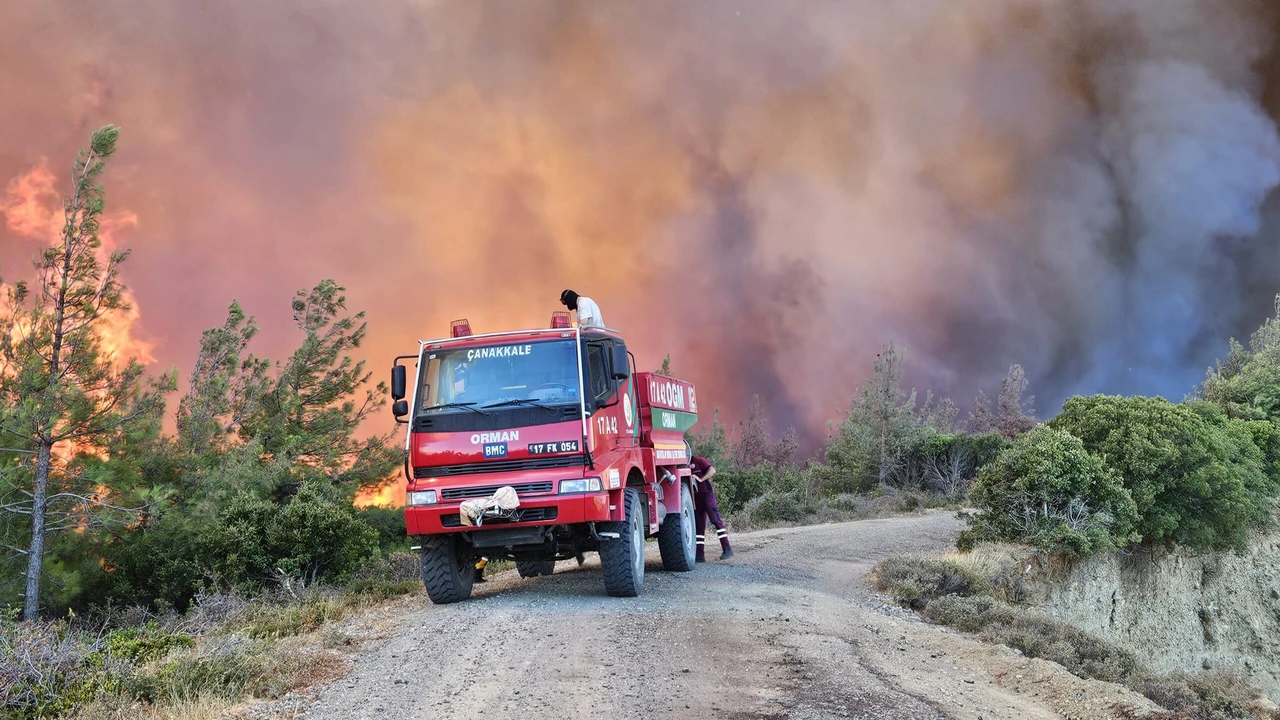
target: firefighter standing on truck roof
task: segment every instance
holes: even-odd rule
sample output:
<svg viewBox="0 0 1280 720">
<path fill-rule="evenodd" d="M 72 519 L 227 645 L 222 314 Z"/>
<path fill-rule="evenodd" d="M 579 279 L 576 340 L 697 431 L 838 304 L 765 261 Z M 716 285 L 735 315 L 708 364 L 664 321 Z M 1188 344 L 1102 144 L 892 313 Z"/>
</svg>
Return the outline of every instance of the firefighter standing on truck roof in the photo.
<svg viewBox="0 0 1280 720">
<path fill-rule="evenodd" d="M 561 303 L 571 310 L 575 311 L 579 327 L 605 327 L 598 305 L 588 297 L 582 296 L 571 290 L 563 290 L 560 299 Z"/>
<path fill-rule="evenodd" d="M 706 522 L 709 517 L 716 530 L 722 550 L 720 558 L 722 560 L 732 557 L 734 553 L 730 545 L 727 528 L 718 511 L 718 505 L 711 478 L 715 473 L 715 469 L 706 458 L 696 456 L 691 458 L 690 469 L 697 480 L 697 488 L 695 494 L 696 556 L 696 562 L 705 562 L 705 536 Z"/>
</svg>

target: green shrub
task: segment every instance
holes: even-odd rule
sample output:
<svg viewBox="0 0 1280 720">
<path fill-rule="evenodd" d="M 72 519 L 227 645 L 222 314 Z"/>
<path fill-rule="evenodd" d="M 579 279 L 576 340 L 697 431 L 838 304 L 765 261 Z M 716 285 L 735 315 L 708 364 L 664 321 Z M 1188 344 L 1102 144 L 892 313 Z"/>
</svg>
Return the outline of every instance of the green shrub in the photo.
<svg viewBox="0 0 1280 720">
<path fill-rule="evenodd" d="M 318 629 L 327 622 L 341 620 L 349 614 L 349 607 L 341 598 L 321 595 L 308 595 L 300 602 L 283 605 L 263 606 L 244 627 L 246 634 L 254 638 L 277 638 L 294 636 Z"/>
<path fill-rule="evenodd" d="M 367 558 L 354 570 L 348 587 L 354 587 L 363 581 L 396 583 L 421 581 L 421 560 L 419 554 L 413 551 L 403 551 Z"/>
<path fill-rule="evenodd" d="M 888 558 L 877 565 L 874 571 L 874 582 L 878 590 L 891 592 L 906 606 L 915 609 L 922 609 L 933 599 L 951 595 L 970 596 L 990 593 L 991 587 L 987 580 L 971 570 L 955 562 L 905 555 L 896 555 Z"/>
<path fill-rule="evenodd" d="M 795 491 L 786 492 L 770 490 L 750 501 L 744 509 L 753 524 L 759 526 L 783 522 L 798 522 L 819 510 L 816 502 L 802 493 Z"/>
<path fill-rule="evenodd" d="M 1008 446 L 1009 442 L 997 431 L 983 433 L 965 436 L 964 444 L 972 455 L 975 470 L 979 470 L 986 465 L 996 460 L 1002 451 Z"/>
<path fill-rule="evenodd" d="M 260 664 L 252 654 L 240 651 L 225 651 L 206 656 L 188 655 L 164 661 L 154 669 L 135 676 L 128 682 L 127 692 L 135 698 L 150 703 L 192 700 L 202 696 L 210 696 L 233 700 L 241 698 L 262 675 Z"/>
<path fill-rule="evenodd" d="M 380 550 L 385 553 L 400 550 L 407 550 L 409 544 L 403 508 L 377 507 L 368 507 L 358 511 L 358 515 L 362 520 L 376 531 Z"/>
<path fill-rule="evenodd" d="M 981 512 L 970 519 L 973 528 L 962 533 L 958 545 L 966 550 L 978 541 L 1006 541 L 1026 543 L 1047 551 L 1072 556 L 1086 556 L 1098 551 L 1125 546 L 1137 539 L 1134 527 L 1137 513 L 1133 500 L 1117 478 L 1106 470 L 1099 460 L 1089 454 L 1080 440 L 1063 431 L 1041 426 L 1017 438 L 994 461 L 983 468 L 970 494 L 971 501 Z"/>
<path fill-rule="evenodd" d="M 1162 544 L 1180 544 L 1195 548 L 1221 548 L 1242 546 L 1250 529 L 1270 518 L 1272 484 L 1266 473 L 1266 455 L 1255 443 L 1257 428 L 1243 421 L 1230 419 L 1209 403 L 1173 404 L 1161 398 L 1093 396 L 1071 398 L 1050 425 L 1081 439 L 1085 448 L 1121 479 L 1136 504 L 1138 515 L 1137 529 L 1144 541 Z"/>
<path fill-rule="evenodd" d="M 284 576 L 303 579 L 308 585 L 321 578 L 336 579 L 346 577 L 362 560 L 377 552 L 378 532 L 363 521 L 347 499 L 323 483 L 313 482 L 305 485 L 283 506 L 249 493 L 243 493 L 232 499 L 222 514 L 222 522 L 209 541 L 207 551 L 221 577 L 236 584 L 258 584 Z"/>
<path fill-rule="evenodd" d="M 168 633 L 160 630 L 157 624 L 153 622 L 140 627 L 132 627 L 114 630 L 103 636 L 98 648 L 89 656 L 89 660 L 104 664 L 112 659 L 135 664 L 143 664 L 165 656 L 172 650 L 180 648 L 189 648 L 195 646 L 195 639 L 187 635 Z"/>
<path fill-rule="evenodd" d="M 869 462 L 860 448 L 851 442 L 835 441 L 827 448 L 821 464 L 814 468 L 819 492 L 822 497 L 829 497 L 845 494 L 862 494 L 878 486 L 874 476 L 869 471 Z"/>
<path fill-rule="evenodd" d="M 724 514 L 736 513 L 743 510 L 749 502 L 765 493 L 774 481 L 776 472 L 771 464 L 761 464 L 749 470 L 718 470 L 712 480 L 715 490 L 719 507 Z"/>
<path fill-rule="evenodd" d="M 1234 418 L 1280 420 L 1280 296 L 1276 296 L 1274 315 L 1266 320 L 1252 335 L 1247 348 L 1235 340 L 1231 341 L 1227 360 L 1219 363 L 1207 373 L 1205 381 L 1196 391 L 1197 396 L 1214 403 Z"/>
</svg>

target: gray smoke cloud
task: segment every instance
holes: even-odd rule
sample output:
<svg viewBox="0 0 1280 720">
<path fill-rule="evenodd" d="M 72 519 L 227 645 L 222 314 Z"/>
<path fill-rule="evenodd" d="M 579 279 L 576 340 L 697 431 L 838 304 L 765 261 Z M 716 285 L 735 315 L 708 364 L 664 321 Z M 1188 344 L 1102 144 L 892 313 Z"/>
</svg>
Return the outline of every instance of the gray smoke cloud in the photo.
<svg viewBox="0 0 1280 720">
<path fill-rule="evenodd" d="M 1102 156 L 1113 171 L 1124 222 L 1109 259 L 1123 274 L 1126 286 L 1122 306 L 1128 311 L 1116 331 L 1127 334 L 1119 359 L 1144 370 L 1143 377 L 1117 377 L 1118 369 L 1102 355 L 1097 361 L 1103 384 L 1133 391 L 1169 393 L 1188 381 L 1206 360 L 1204 343 L 1216 344 L 1220 354 L 1224 323 L 1238 303 L 1240 258 L 1230 254 L 1232 242 L 1274 243 L 1275 237 L 1260 237 L 1263 205 L 1280 180 L 1280 143 L 1274 121 L 1260 105 L 1261 79 L 1255 69 L 1272 48 L 1261 17 L 1244 5 L 1179 0 L 1175 2 L 1093 3 L 1091 10 L 1100 30 L 1127 28 L 1126 42 L 1117 42 L 1090 65 L 1089 74 L 1099 108 Z"/>
<path fill-rule="evenodd" d="M 189 367 L 202 328 L 215 325 L 233 295 L 260 317 L 268 356 L 288 351 L 288 296 L 321 276 L 337 277 L 372 321 L 367 353 L 376 367 L 463 316 L 479 330 L 543 325 L 565 286 L 595 297 L 647 368 L 670 352 L 677 373 L 698 383 L 700 399 L 735 416 L 759 394 L 776 428 L 797 423 L 813 447 L 868 373 L 874 353 L 889 340 L 909 347 L 909 380 L 965 401 L 979 388 L 994 388 L 1012 362 L 1027 368 L 1043 416 L 1077 392 L 1187 393 L 1232 336 L 1244 336 L 1268 314 L 1280 283 L 1279 13 L 1263 0 L 863 0 L 553 3 L 394 1 L 321 5 L 141 0 L 57 5 L 15 0 L 0 29 L 0 116 L 11 140 L 0 145 L 0 185 L 70 157 L 89 129 L 108 120 L 125 126 L 109 200 L 138 218 L 118 239 L 136 250 L 128 276 L 142 312 L 138 327 L 161 363 Z M 30 255 L 33 241 L 0 224 L 0 271 Z"/>
</svg>

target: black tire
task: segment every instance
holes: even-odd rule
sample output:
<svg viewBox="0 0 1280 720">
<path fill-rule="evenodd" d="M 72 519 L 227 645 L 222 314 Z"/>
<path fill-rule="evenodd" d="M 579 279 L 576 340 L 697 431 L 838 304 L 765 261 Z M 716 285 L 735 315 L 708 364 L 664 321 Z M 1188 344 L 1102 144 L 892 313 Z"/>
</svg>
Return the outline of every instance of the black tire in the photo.
<svg viewBox="0 0 1280 720">
<path fill-rule="evenodd" d="M 434 604 L 447 604 L 463 601 L 471 596 L 475 575 L 475 568 L 468 543 L 455 533 L 423 537 L 420 555 L 424 588 Z"/>
<path fill-rule="evenodd" d="M 643 506 L 638 490 L 627 488 L 624 493 L 624 511 L 626 519 L 622 522 L 598 523 L 599 532 L 618 533 L 618 538 L 601 538 L 599 551 L 606 593 L 616 597 L 634 597 L 638 595 L 643 582 L 645 552 Z"/>
<path fill-rule="evenodd" d="M 696 542 L 695 534 L 694 505 L 691 493 L 687 484 L 682 482 L 680 486 L 681 492 L 681 513 L 669 513 L 664 519 L 657 536 L 664 569 L 668 571 L 685 572 L 693 570 L 695 566 Z"/>
<path fill-rule="evenodd" d="M 555 564 L 555 560 L 547 560 L 545 561 L 517 561 L 516 566 L 517 570 L 521 578 L 530 578 L 540 576 L 549 576 L 554 574 Z"/>
</svg>

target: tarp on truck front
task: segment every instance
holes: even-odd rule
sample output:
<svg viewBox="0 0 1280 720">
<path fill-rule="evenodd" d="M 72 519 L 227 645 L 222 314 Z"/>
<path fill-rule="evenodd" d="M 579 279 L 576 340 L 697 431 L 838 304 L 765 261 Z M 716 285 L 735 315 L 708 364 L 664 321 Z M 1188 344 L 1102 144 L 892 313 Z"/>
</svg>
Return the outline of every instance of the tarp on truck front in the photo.
<svg viewBox="0 0 1280 720">
<path fill-rule="evenodd" d="M 481 526 L 485 518 L 510 517 L 519 506 L 518 496 L 514 488 L 510 486 L 502 486 L 493 495 L 483 498 L 476 498 L 462 502 L 460 506 L 460 520 L 464 525 L 473 526 Z"/>
</svg>

